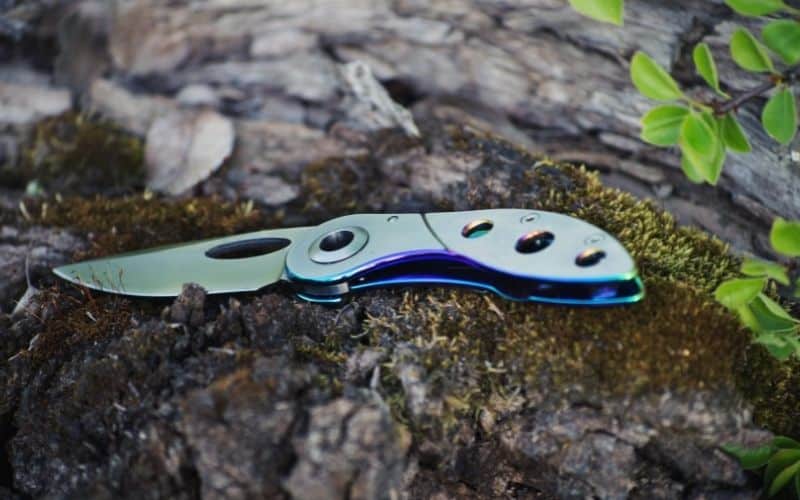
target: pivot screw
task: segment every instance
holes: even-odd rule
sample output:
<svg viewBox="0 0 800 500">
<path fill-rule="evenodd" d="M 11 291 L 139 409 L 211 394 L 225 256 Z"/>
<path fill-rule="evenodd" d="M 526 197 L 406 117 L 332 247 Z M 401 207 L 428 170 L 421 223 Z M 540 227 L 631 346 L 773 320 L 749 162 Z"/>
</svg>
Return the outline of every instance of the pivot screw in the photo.
<svg viewBox="0 0 800 500">
<path fill-rule="evenodd" d="M 351 257 L 363 249 L 369 238 L 367 231 L 360 227 L 352 226 L 334 230 L 319 236 L 311 245 L 309 249 L 309 256 L 312 261 L 321 264 L 330 264 L 344 260 Z"/>
</svg>

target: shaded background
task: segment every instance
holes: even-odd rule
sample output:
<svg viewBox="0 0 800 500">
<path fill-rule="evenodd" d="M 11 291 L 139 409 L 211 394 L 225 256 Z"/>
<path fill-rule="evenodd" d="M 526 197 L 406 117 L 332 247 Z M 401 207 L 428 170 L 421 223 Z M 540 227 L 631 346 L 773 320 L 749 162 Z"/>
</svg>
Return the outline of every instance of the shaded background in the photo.
<svg viewBox="0 0 800 500">
<path fill-rule="evenodd" d="M 753 136 L 754 153 L 730 158 L 719 188 L 692 185 L 681 176 L 677 152 L 649 147 L 638 141 L 638 119 L 652 103 L 637 94 L 628 78 L 627 64 L 634 50 L 644 50 L 676 74 L 681 83 L 696 94 L 704 91 L 690 61 L 692 45 L 705 40 L 719 58 L 722 82 L 732 93 L 754 85 L 749 74 L 736 70 L 727 54 L 727 39 L 735 24 L 746 21 L 716 1 L 628 1 L 625 27 L 617 28 L 583 19 L 560 0 L 496 1 L 335 1 L 256 2 L 249 0 L 188 2 L 148 0 L 109 1 L 6 1 L 1 25 L 3 66 L 0 70 L 0 124 L 5 130 L 0 151 L 11 164 L 20 153 L 20 138 L 33 121 L 71 107 L 107 117 L 137 136 L 164 140 L 150 149 L 185 153 L 185 141 L 194 134 L 221 135 L 213 123 L 197 125 L 195 116 L 177 116 L 172 111 L 198 107 L 222 113 L 235 129 L 235 155 L 226 171 L 199 186 L 197 193 L 221 192 L 229 198 L 242 197 L 273 206 L 297 196 L 297 168 L 344 147 L 336 142 L 336 123 L 362 122 L 363 128 L 374 128 L 346 97 L 351 90 L 341 77 L 338 65 L 355 60 L 365 61 L 393 98 L 418 116 L 448 116 L 500 135 L 533 151 L 586 165 L 601 172 L 606 183 L 655 200 L 686 224 L 694 224 L 719 235 L 739 249 L 767 253 L 763 232 L 774 216 L 800 217 L 800 183 L 791 150 L 773 144 L 756 124 L 761 101 L 748 104 L 741 119 Z M 164 161 L 192 171 L 191 157 Z M 441 164 L 438 176 L 457 175 Z M 232 147 L 223 141 L 216 149 L 223 152 Z"/>
</svg>

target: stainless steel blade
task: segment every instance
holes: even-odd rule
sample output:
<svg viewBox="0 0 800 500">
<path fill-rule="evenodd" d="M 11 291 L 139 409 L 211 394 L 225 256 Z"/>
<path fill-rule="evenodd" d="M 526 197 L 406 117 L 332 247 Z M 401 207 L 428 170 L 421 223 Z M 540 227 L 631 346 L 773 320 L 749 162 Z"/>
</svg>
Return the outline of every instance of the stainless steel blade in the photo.
<svg viewBox="0 0 800 500">
<path fill-rule="evenodd" d="M 243 234 L 139 251 L 62 266 L 54 269 L 54 273 L 68 281 L 106 292 L 149 297 L 170 297 L 180 294 L 184 283 L 196 283 L 205 288 L 208 293 L 227 293 L 253 291 L 283 279 L 286 256 L 295 242 L 303 237 L 310 227 L 298 227 L 253 232 Z M 272 250 L 262 255 L 248 256 L 266 250 Z"/>
</svg>

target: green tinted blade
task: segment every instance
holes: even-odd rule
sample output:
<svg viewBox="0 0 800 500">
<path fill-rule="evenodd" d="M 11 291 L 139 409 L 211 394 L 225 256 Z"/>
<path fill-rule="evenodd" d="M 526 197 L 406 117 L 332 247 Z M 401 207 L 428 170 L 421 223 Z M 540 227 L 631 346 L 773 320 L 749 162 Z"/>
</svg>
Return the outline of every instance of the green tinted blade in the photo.
<svg viewBox="0 0 800 500">
<path fill-rule="evenodd" d="M 253 291 L 283 279 L 286 256 L 294 241 L 298 240 L 309 228 L 301 227 L 260 231 L 232 236 L 140 251 L 63 266 L 54 269 L 54 273 L 63 279 L 101 291 L 128 295 L 154 297 L 167 297 L 179 295 L 184 283 L 196 283 L 205 288 L 208 293 L 227 293 Z"/>
</svg>

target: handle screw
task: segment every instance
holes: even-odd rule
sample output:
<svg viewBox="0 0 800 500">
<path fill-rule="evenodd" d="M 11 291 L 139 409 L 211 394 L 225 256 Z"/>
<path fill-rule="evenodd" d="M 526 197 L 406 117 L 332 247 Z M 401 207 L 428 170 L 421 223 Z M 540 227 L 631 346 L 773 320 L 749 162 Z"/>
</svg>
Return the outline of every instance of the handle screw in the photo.
<svg viewBox="0 0 800 500">
<path fill-rule="evenodd" d="M 589 245 L 593 245 L 598 243 L 604 240 L 605 236 L 601 234 L 597 233 L 599 234 L 595 234 L 591 235 L 585 239 L 585 244 Z"/>
</svg>

